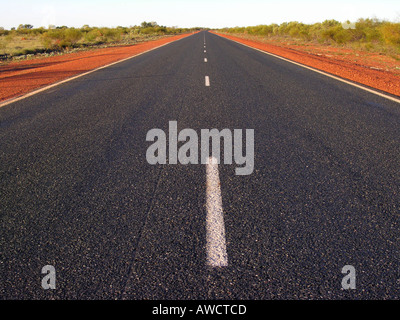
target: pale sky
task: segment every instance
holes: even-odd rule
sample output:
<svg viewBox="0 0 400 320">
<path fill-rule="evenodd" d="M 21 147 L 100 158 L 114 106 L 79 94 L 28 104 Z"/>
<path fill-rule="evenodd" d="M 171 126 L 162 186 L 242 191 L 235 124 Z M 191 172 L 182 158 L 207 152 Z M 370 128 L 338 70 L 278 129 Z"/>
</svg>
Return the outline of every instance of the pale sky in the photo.
<svg viewBox="0 0 400 320">
<path fill-rule="evenodd" d="M 215 28 L 277 23 L 296 21 L 307 23 L 321 22 L 327 19 L 334 19 L 342 22 L 349 20 L 353 22 L 359 18 L 377 18 L 400 22 L 400 0 L 257 0 L 173 0 L 169 1 L 155 0 L 144 1 L 140 0 L 70 0 L 66 1 L 48 0 L 36 0 L 32 1 L 24 0 L 0 0 L 0 26 L 9 29 L 20 24 L 31 24 L 35 27 L 46 26 L 50 24 L 58 26 L 80 27 L 86 24 L 93 26 L 105 26 L 109 27 L 138 25 L 143 21 L 155 21 L 160 25 L 184 27 L 204 27 Z"/>
</svg>

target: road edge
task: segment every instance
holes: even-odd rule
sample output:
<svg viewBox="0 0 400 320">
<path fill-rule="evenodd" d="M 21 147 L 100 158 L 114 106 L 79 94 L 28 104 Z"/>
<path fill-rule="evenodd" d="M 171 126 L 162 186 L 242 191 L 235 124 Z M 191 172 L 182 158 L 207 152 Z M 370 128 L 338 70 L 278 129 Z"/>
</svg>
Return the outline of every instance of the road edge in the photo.
<svg viewBox="0 0 400 320">
<path fill-rule="evenodd" d="M 123 59 L 107 64 L 74 76 L 65 79 L 40 88 L 19 96 L 2 101 L 0 101 L 0 108 L 21 100 L 22 100 L 37 94 L 65 83 L 87 75 L 114 65 L 128 60 L 144 54 L 162 47 L 181 40 L 194 35 L 197 33 L 193 33 L 186 36 L 176 40 L 171 41 L 150 49 Z"/>
<path fill-rule="evenodd" d="M 374 94 L 379 96 L 390 100 L 400 104 L 400 98 L 397 98 L 388 93 L 386 94 L 376 90 L 379 89 L 374 89 L 352 81 L 336 76 L 324 71 L 302 64 L 293 60 L 288 59 L 278 55 L 253 47 L 235 40 L 225 37 L 224 36 L 214 32 L 211 32 L 215 35 L 247 47 L 258 51 L 263 53 L 296 65 L 318 73 L 339 81 L 350 85 Z"/>
</svg>

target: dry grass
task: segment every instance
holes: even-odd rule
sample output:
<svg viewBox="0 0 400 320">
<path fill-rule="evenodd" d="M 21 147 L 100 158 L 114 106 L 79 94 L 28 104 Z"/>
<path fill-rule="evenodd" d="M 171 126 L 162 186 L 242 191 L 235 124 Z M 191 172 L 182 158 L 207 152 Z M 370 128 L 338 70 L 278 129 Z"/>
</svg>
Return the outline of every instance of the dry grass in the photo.
<svg viewBox="0 0 400 320">
<path fill-rule="evenodd" d="M 8 40 L 6 35 L 6 37 L 2 37 L 0 47 L 0 54 L 7 54 L 15 56 L 17 55 L 24 54 L 24 51 L 31 51 L 39 49 L 44 49 L 44 46 L 40 38 L 37 36 L 30 38 L 20 37 L 16 37 L 8 38 Z"/>
</svg>

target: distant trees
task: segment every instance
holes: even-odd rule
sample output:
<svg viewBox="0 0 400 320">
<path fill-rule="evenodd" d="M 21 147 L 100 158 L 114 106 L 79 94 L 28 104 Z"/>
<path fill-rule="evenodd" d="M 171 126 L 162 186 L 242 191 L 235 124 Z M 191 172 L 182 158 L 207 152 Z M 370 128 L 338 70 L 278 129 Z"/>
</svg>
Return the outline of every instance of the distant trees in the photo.
<svg viewBox="0 0 400 320">
<path fill-rule="evenodd" d="M 145 21 L 141 23 L 141 27 L 144 28 L 155 27 L 159 25 L 155 22 L 147 22 Z"/>
<path fill-rule="evenodd" d="M 20 24 L 17 29 L 19 30 L 24 29 L 33 29 L 33 25 L 29 24 Z"/>
</svg>

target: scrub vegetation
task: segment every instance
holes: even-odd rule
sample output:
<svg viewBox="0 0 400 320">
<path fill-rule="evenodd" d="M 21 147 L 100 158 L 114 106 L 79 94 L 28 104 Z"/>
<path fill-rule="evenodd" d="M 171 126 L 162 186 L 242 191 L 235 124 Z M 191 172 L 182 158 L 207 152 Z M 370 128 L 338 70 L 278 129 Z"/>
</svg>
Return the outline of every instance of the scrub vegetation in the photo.
<svg viewBox="0 0 400 320">
<path fill-rule="evenodd" d="M 164 36 L 175 35 L 200 30 L 200 28 L 182 28 L 161 26 L 154 22 L 143 22 L 142 25 L 126 27 L 119 26 L 114 28 L 100 27 L 92 27 L 86 24 L 80 28 L 72 28 L 65 26 L 50 26 L 47 28 L 35 28 L 29 24 L 22 24 L 17 27 L 10 30 L 6 30 L 0 27 L 0 57 L 2 60 L 19 57 L 22 58 L 37 54 L 51 55 L 75 49 L 80 49 L 99 46 L 99 47 L 125 45 L 131 45 L 143 41 L 159 38 Z"/>
<path fill-rule="evenodd" d="M 354 49 L 359 49 L 371 51 L 378 51 L 386 53 L 400 54 L 400 23 L 385 21 L 377 19 L 361 19 L 354 23 L 349 21 L 342 23 L 335 20 L 327 20 L 321 23 L 310 24 L 306 24 L 298 22 L 287 22 L 280 24 L 263 25 L 244 27 L 226 28 L 220 29 L 217 31 L 234 35 L 255 36 L 273 40 L 291 40 L 329 45 L 350 47 Z"/>
</svg>

